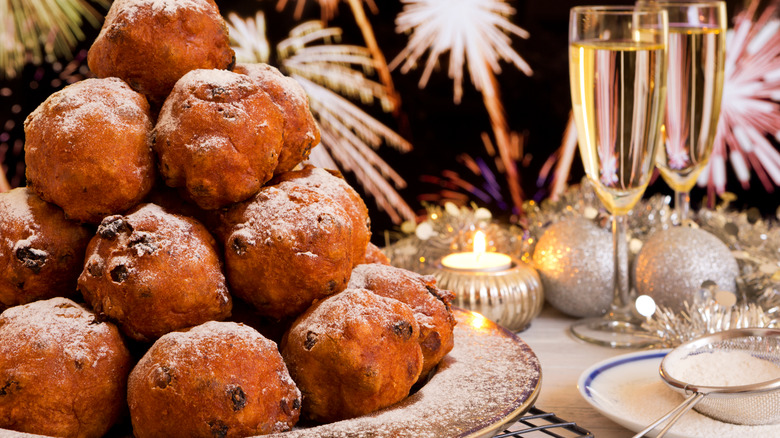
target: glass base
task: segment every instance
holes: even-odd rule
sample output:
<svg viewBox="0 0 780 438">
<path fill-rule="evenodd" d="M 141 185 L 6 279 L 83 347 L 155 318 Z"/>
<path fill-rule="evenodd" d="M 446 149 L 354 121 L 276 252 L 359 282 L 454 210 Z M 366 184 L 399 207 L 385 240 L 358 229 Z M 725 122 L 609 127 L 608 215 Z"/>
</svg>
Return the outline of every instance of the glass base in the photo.
<svg viewBox="0 0 780 438">
<path fill-rule="evenodd" d="M 606 317 L 589 318 L 578 321 L 571 325 L 570 329 L 573 335 L 587 342 L 603 346 L 615 348 L 646 348 L 654 346 L 660 343 L 661 339 L 649 332 L 641 328 L 640 322 L 624 320 L 618 320 Z"/>
</svg>

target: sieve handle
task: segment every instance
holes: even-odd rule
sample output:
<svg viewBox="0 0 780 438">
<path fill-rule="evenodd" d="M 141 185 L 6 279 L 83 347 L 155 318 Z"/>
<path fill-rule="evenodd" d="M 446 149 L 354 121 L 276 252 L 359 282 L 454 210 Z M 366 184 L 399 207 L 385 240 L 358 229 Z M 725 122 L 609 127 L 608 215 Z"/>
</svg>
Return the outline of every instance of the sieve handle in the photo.
<svg viewBox="0 0 780 438">
<path fill-rule="evenodd" d="M 640 438 L 668 419 L 671 416 L 672 418 L 659 433 L 655 438 L 662 438 L 668 431 L 685 413 L 696 405 L 706 394 L 704 393 L 695 392 L 673 409 L 631 438 Z"/>
</svg>

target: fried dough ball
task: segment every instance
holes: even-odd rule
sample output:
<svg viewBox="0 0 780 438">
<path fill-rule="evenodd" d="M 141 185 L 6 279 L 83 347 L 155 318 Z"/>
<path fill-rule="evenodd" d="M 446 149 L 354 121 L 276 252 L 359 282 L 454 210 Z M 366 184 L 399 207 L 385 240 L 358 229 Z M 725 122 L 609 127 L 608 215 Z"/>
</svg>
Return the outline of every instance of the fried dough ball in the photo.
<svg viewBox="0 0 780 438">
<path fill-rule="evenodd" d="M 308 96 L 305 91 L 295 79 L 285 76 L 275 67 L 262 63 L 254 63 L 252 64 L 237 64 L 233 71 L 247 75 L 255 81 L 262 89 L 268 93 L 276 104 L 280 106 L 284 114 L 284 145 L 281 151 L 278 164 L 274 172 L 278 174 L 294 169 L 296 165 L 309 158 L 312 148 L 320 143 L 320 130 L 309 108 Z"/>
<path fill-rule="evenodd" d="M 128 385 L 128 400 L 134 433 L 137 438 L 154 437 L 188 438 L 195 437 L 241 437 L 287 431 L 297 422 L 300 412 L 301 394 L 289 374 L 275 343 L 267 339 L 250 327 L 237 323 L 211 321 L 185 331 L 166 334 L 154 343 L 130 374 Z"/>
<path fill-rule="evenodd" d="M 288 187 L 292 185 L 316 191 L 334 200 L 343 207 L 352 223 L 353 234 L 352 245 L 355 265 L 359 264 L 364 262 L 366 249 L 371 237 L 370 219 L 366 205 L 358 193 L 345 181 L 340 172 L 306 165 L 303 169 L 284 173 L 276 176 L 269 184 L 279 184 L 283 182 L 288 182 L 283 187 Z"/>
<path fill-rule="evenodd" d="M 128 82 L 134 89 L 146 95 L 155 103 L 161 103 L 173 88 L 175 83 L 189 71 L 197 69 L 228 69 L 234 62 L 234 52 L 230 47 L 227 26 L 213 0 L 115 0 L 108 12 L 101 31 L 88 52 L 88 66 L 98 77 L 119 77 Z"/>
<path fill-rule="evenodd" d="M 188 73 L 180 79 L 163 105 L 154 133 L 154 148 L 160 158 L 160 169 L 167 185 L 184 188 L 188 196 L 203 209 L 215 209 L 247 199 L 256 193 L 273 175 L 283 143 L 284 118 L 281 110 L 262 89 L 247 76 L 223 70 L 196 70 Z"/>
<path fill-rule="evenodd" d="M 340 204 L 318 192 L 286 182 L 273 186 L 266 186 L 251 200 L 232 207 L 225 215 L 225 262 L 226 274 L 232 293 L 255 307 L 260 314 L 278 319 L 297 316 L 308 308 L 313 301 L 341 291 L 345 288 L 353 266 L 352 246 L 344 243 L 352 240 L 352 222 Z"/>
<path fill-rule="evenodd" d="M 377 263 L 387 265 L 391 265 L 389 258 L 384 254 L 380 248 L 373 244 L 374 243 L 369 242 L 366 248 L 366 251 L 364 263 L 370 264 L 373 263 Z"/>
<path fill-rule="evenodd" d="M 396 299 L 406 304 L 414 311 L 414 315 L 420 327 L 419 341 L 424 359 L 424 364 L 421 376 L 426 376 L 454 346 L 453 330 L 456 323 L 451 310 L 451 304 L 454 293 L 436 288 L 436 279 L 432 276 L 426 276 L 404 269 L 382 264 L 362 264 L 354 268 L 347 288 L 363 288 L 385 297 Z"/>
<path fill-rule="evenodd" d="M 75 222 L 67 220 L 61 209 L 54 205 L 45 202 L 26 188 L 16 188 L 0 194 L 0 279 L 0 308 L 8 307 L 57 296 L 71 297 L 76 294 L 76 281 L 82 269 L 86 247 L 93 233 L 91 229 Z"/>
<path fill-rule="evenodd" d="M 419 335 L 419 327 L 410 308 L 397 300 L 381 297 L 365 289 L 349 289 L 316 303 L 295 321 L 282 342 L 282 354 L 292 376 L 303 394 L 303 415 L 315 421 L 330 422 L 360 416 L 391 405 L 406 397 L 422 370 L 423 358 L 417 339 Z"/>
<path fill-rule="evenodd" d="M 53 94 L 28 116 L 24 124 L 26 173 L 27 185 L 43 199 L 61 207 L 69 219 L 97 224 L 107 215 L 122 213 L 138 204 L 154 184 L 156 172 L 151 142 L 152 124 L 147 100 L 118 78 L 88 79 L 74 83 Z"/>
<path fill-rule="evenodd" d="M 126 381 L 131 368 L 130 356 L 116 327 L 112 323 L 99 321 L 92 312 L 66 298 L 59 297 L 9 308 L 0 315 L 0 427 L 49 436 L 86 438 L 103 436 L 118 420 L 125 411 Z"/>
<path fill-rule="evenodd" d="M 110 216 L 103 221 L 87 249 L 85 266 L 78 280 L 78 286 L 84 297 L 98 313 L 116 321 L 126 336 L 139 341 L 151 341 L 171 331 L 200 324 L 207 321 L 224 319 L 230 315 L 233 300 L 227 290 L 214 240 L 204 227 L 193 219 L 168 213 L 155 204 L 145 204 L 127 216 Z"/>
</svg>

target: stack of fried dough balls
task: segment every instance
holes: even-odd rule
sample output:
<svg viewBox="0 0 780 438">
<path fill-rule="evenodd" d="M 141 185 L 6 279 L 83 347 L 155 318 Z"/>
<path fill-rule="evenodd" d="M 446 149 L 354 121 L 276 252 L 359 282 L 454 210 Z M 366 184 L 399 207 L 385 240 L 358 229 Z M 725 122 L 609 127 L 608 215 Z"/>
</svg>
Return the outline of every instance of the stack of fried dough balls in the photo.
<svg viewBox="0 0 780 438">
<path fill-rule="evenodd" d="M 114 427 L 132 427 L 135 437 L 240 437 L 287 431 L 301 418 L 323 423 L 361 415 L 398 403 L 453 347 L 452 293 L 437 289 L 432 279 L 393 267 L 371 240 L 369 209 L 340 173 L 304 163 L 321 138 L 304 90 L 296 81 L 265 64 L 236 64 L 225 24 L 213 0 L 115 0 L 87 59 L 96 77 L 73 84 L 51 95 L 25 121 L 28 186 L 0 194 L 0 341 L 0 428 L 60 437 L 101 437 Z"/>
</svg>

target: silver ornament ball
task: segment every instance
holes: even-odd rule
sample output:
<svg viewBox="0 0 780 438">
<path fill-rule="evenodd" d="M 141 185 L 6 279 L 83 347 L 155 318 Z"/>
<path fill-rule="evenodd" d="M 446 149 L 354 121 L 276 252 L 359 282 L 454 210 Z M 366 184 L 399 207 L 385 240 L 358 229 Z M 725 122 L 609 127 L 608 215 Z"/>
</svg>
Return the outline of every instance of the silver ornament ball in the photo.
<svg viewBox="0 0 780 438">
<path fill-rule="evenodd" d="M 613 274 L 614 269 L 611 233 L 589 220 L 577 217 L 558 222 L 548 227 L 539 239 L 534 249 L 533 260 L 542 280 L 546 299 L 554 307 L 562 312 L 575 317 L 597 316 L 603 314 L 609 307 L 612 300 Z"/>
<path fill-rule="evenodd" d="M 739 274 L 739 267 L 729 248 L 719 239 L 708 232 L 698 228 L 682 227 L 675 227 L 659 231 L 651 235 L 638 254 L 635 267 L 635 282 L 638 293 L 648 295 L 654 299 L 657 304 L 676 312 L 683 310 L 685 301 L 692 302 L 706 280 L 710 280 L 717 284 L 718 289 L 736 293 L 736 279 Z"/>
</svg>

